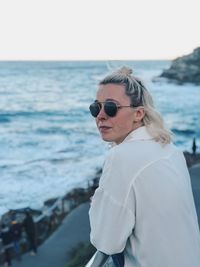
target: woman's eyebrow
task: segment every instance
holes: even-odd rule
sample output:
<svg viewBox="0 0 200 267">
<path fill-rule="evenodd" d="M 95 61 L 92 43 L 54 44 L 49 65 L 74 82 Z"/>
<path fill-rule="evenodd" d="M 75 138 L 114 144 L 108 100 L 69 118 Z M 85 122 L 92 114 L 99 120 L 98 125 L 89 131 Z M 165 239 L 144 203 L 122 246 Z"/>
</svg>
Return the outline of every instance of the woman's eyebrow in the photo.
<svg viewBox="0 0 200 267">
<path fill-rule="evenodd" d="M 120 104 L 120 102 L 118 100 L 109 98 L 105 100 L 107 101 L 111 101 L 117 103 L 115 104 Z"/>
<path fill-rule="evenodd" d="M 107 99 L 105 100 L 107 101 L 118 101 L 115 99 L 109 98 Z"/>
<path fill-rule="evenodd" d="M 107 98 L 104 102 L 108 101 L 112 101 L 120 103 L 119 102 L 119 101 L 115 99 L 109 98 Z M 100 101 L 96 99 L 95 102 L 102 102 Z"/>
</svg>

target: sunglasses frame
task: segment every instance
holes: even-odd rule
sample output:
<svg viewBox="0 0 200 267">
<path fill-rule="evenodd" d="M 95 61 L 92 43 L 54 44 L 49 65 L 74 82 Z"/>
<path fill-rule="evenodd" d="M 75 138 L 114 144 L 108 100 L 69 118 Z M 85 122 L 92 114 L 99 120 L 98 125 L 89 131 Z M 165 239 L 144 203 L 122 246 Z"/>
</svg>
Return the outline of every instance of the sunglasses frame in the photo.
<svg viewBox="0 0 200 267">
<path fill-rule="evenodd" d="M 123 106 L 119 104 L 116 103 L 116 102 L 109 100 L 110 101 L 100 102 L 96 100 L 89 106 L 89 107 L 91 115 L 96 118 L 99 114 L 102 108 L 103 107 L 105 114 L 110 117 L 115 117 L 117 114 L 119 109 L 127 107 L 135 107 L 132 105 L 127 106 Z M 95 107 L 93 111 L 92 110 L 92 106 L 96 105 L 96 109 L 98 106 L 98 110 L 96 110 L 96 113 L 95 111 Z M 110 109 L 115 108 L 113 112 L 109 112 L 109 109 L 110 107 L 112 108 Z M 109 103 L 113 105 L 112 107 L 110 106 L 109 108 L 109 104 Z M 107 107 L 106 105 L 107 103 Z"/>
</svg>

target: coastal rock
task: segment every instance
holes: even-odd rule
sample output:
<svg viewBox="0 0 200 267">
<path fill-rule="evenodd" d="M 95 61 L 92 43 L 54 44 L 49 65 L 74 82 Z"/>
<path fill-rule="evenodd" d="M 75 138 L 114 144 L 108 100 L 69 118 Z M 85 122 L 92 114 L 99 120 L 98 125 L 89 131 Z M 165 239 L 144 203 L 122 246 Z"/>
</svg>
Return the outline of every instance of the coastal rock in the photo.
<svg viewBox="0 0 200 267">
<path fill-rule="evenodd" d="M 172 63 L 169 69 L 163 71 L 163 72 L 160 76 L 168 79 L 172 81 L 175 81 L 181 84 L 188 82 L 189 83 L 200 84 L 200 47 L 198 47 L 190 54 L 178 58 L 172 61 Z"/>
</svg>

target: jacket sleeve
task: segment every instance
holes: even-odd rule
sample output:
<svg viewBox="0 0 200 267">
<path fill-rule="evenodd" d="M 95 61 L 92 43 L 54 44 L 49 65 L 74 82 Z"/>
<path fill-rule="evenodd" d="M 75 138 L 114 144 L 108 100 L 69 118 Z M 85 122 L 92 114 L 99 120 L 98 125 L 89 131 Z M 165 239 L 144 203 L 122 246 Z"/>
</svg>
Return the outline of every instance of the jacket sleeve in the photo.
<svg viewBox="0 0 200 267">
<path fill-rule="evenodd" d="M 123 173 L 117 170 L 117 167 L 119 163 L 114 160 L 112 155 L 105 164 L 99 188 L 95 192 L 92 201 L 89 213 L 91 230 L 90 237 L 91 242 L 96 248 L 98 250 L 108 255 L 110 255 L 122 252 L 124 250 L 128 238 L 131 234 L 133 230 L 135 222 L 135 202 L 134 193 L 130 185 L 123 184 Z"/>
</svg>

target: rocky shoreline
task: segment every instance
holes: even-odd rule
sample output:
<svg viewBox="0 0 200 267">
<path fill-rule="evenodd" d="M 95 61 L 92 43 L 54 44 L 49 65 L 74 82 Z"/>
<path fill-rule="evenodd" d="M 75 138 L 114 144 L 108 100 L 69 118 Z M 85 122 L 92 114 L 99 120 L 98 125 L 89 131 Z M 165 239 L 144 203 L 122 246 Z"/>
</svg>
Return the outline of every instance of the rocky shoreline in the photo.
<svg viewBox="0 0 200 267">
<path fill-rule="evenodd" d="M 192 83 L 198 85 L 200 84 L 200 47 L 199 47 L 195 49 L 194 49 L 192 53 L 190 54 L 179 57 L 172 61 L 170 68 L 163 71 L 159 77 L 160 78 L 167 78 L 169 82 L 175 82 L 179 84 L 188 83 Z"/>
<path fill-rule="evenodd" d="M 10 210 L 1 217 L 0 224 L 4 223 L 10 227 L 12 220 L 14 214 L 16 220 L 20 223 L 22 223 L 25 217 L 25 211 L 28 209 L 32 215 L 34 219 L 36 229 L 37 241 L 37 245 L 41 245 L 61 224 L 64 218 L 73 210 L 78 206 L 83 203 L 89 201 L 95 190 L 98 186 L 99 178 L 101 174 L 101 169 L 96 171 L 95 177 L 89 182 L 87 188 L 76 188 L 67 193 L 64 197 L 52 198 L 45 201 L 42 210 L 34 210 L 29 208 L 19 209 L 14 210 Z M 20 241 L 21 248 L 21 252 L 24 253 L 29 250 L 29 245 L 24 230 L 22 233 L 22 237 Z M 3 260 L 3 252 L 0 248 L 0 265 Z M 15 257 L 14 250 L 12 256 Z"/>
</svg>

